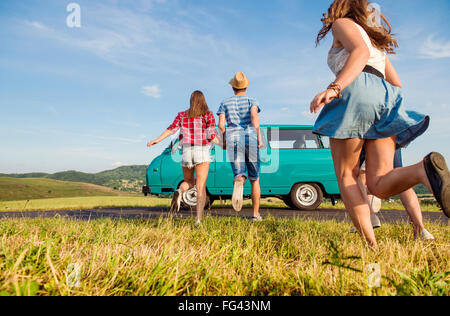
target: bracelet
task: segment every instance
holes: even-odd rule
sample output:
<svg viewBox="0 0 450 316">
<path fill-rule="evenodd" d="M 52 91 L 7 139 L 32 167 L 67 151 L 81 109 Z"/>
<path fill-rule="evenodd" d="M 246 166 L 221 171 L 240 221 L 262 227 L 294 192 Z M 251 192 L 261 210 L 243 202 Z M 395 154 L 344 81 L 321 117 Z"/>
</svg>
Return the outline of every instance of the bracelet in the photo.
<svg viewBox="0 0 450 316">
<path fill-rule="evenodd" d="M 333 82 L 334 83 L 332 83 L 328 86 L 327 90 L 331 90 L 335 91 L 337 95 L 336 98 L 338 99 L 342 98 L 342 94 L 341 91 L 342 91 L 341 87 L 337 84 Z"/>
</svg>

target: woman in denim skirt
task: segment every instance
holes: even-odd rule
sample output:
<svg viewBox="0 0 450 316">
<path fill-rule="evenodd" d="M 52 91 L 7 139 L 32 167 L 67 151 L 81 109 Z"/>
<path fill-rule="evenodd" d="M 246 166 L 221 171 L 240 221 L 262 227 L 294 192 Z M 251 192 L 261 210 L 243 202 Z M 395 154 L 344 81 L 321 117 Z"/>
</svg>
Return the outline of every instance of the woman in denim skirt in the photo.
<svg viewBox="0 0 450 316">
<path fill-rule="evenodd" d="M 427 130 L 430 118 L 419 113 L 406 110 L 399 77 L 386 53 L 393 53 L 398 44 L 391 34 L 391 28 L 384 15 L 374 9 L 367 0 L 335 0 L 322 20 L 323 26 L 317 38 L 317 45 L 331 30 L 334 38 L 333 46 L 329 53 L 328 64 L 336 76 L 336 80 L 324 91 L 318 94 L 311 103 L 310 112 L 317 113 L 323 109 L 315 124 L 314 133 L 330 137 L 330 144 L 342 198 L 354 225 L 371 247 L 378 247 L 370 216 L 370 208 L 365 197 L 358 184 L 361 151 L 364 145 L 367 153 L 366 167 L 368 188 L 372 194 L 383 199 L 397 195 L 419 184 L 425 184 L 433 194 L 447 216 L 450 214 L 450 174 L 443 156 L 433 152 L 422 161 L 412 166 L 394 169 L 393 162 L 396 149 L 404 147 Z"/>
<path fill-rule="evenodd" d="M 182 165 L 184 180 L 180 187 L 174 194 L 171 206 L 172 210 L 179 212 L 183 193 L 196 186 L 197 192 L 197 217 L 196 224 L 200 225 L 206 201 L 206 186 L 209 170 L 209 165 L 211 161 L 211 148 L 214 142 L 218 144 L 215 132 L 215 120 L 214 115 L 209 109 L 204 94 L 200 91 L 195 91 L 190 98 L 190 109 L 179 113 L 170 127 L 158 138 L 148 143 L 147 147 L 152 147 L 180 130 L 179 143 L 182 148 Z"/>
</svg>

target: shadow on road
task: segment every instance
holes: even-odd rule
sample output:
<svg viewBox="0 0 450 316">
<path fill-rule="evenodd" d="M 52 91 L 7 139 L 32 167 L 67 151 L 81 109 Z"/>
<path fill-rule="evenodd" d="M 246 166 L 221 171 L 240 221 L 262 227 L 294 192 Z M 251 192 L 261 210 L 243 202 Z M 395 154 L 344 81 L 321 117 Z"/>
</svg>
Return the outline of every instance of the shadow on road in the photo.
<svg viewBox="0 0 450 316">
<path fill-rule="evenodd" d="M 87 210 L 46 211 L 6 212 L 0 213 L 0 219 L 13 218 L 63 218 L 86 221 L 106 218 L 115 219 L 139 220 L 156 219 L 162 217 L 174 216 L 181 219 L 195 217 L 195 211 L 183 210 L 176 214 L 170 212 L 166 209 L 158 207 L 158 208 L 109 209 Z M 345 210 L 328 209 L 322 209 L 315 211 L 299 211 L 282 208 L 273 208 L 269 209 L 261 209 L 261 215 L 264 217 L 271 216 L 277 218 L 299 218 L 323 221 L 333 220 L 339 222 L 350 222 L 350 218 Z M 243 209 L 241 213 L 236 213 L 230 208 L 213 207 L 205 213 L 217 217 L 237 217 L 250 218 L 252 215 L 252 209 Z M 380 219 L 386 223 L 390 223 L 409 222 L 409 218 L 405 211 L 381 211 L 379 214 Z M 431 222 L 435 222 L 448 225 L 448 219 L 443 213 L 425 212 L 423 215 L 425 221 Z"/>
</svg>

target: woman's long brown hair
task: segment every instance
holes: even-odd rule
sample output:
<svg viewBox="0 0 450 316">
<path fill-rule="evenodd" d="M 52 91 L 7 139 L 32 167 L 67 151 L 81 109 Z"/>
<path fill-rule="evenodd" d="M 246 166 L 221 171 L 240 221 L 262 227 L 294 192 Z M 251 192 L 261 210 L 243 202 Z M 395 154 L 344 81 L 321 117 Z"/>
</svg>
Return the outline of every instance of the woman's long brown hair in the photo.
<svg viewBox="0 0 450 316">
<path fill-rule="evenodd" d="M 192 93 L 190 101 L 190 109 L 186 112 L 188 117 L 190 118 L 194 118 L 203 116 L 209 113 L 210 111 L 205 98 L 204 94 L 200 91 L 196 91 Z"/>
<path fill-rule="evenodd" d="M 323 26 L 317 37 L 316 42 L 317 46 L 321 40 L 326 37 L 326 36 L 332 28 L 333 23 L 340 18 L 349 18 L 359 25 L 366 31 L 370 38 L 374 47 L 375 47 L 390 54 L 395 54 L 394 49 L 398 47 L 398 43 L 393 36 L 391 26 L 385 16 L 380 11 L 380 19 L 381 23 L 378 27 L 369 25 L 369 16 L 374 13 L 375 7 L 371 11 L 369 7 L 370 2 L 367 0 L 335 0 L 328 10 L 328 14 L 324 14 L 322 20 Z"/>
</svg>

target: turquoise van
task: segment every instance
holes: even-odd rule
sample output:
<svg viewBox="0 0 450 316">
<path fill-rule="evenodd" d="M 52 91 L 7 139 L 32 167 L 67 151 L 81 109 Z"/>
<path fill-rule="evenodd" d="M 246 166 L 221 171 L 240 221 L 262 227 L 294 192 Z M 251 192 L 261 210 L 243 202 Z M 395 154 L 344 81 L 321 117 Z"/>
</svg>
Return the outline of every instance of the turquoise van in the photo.
<svg viewBox="0 0 450 316">
<path fill-rule="evenodd" d="M 316 210 L 326 197 L 334 202 L 340 195 L 330 150 L 325 142 L 328 140 L 312 133 L 312 126 L 278 125 L 263 125 L 261 129 L 265 145 L 261 150 L 261 171 L 260 178 L 262 197 L 279 197 L 291 208 L 301 210 Z M 143 188 L 144 195 L 152 194 L 159 195 L 172 195 L 183 181 L 181 163 L 181 154 L 178 144 L 178 140 L 174 140 L 162 154 L 153 160 L 147 170 L 146 184 Z M 226 150 L 222 150 L 222 146 L 215 146 L 212 150 L 213 161 L 210 166 L 210 171 L 207 183 L 207 190 L 211 204 L 218 199 L 231 199 L 233 188 L 233 174 Z M 250 184 L 247 180 L 244 192 L 244 196 L 249 196 L 251 192 Z"/>
</svg>

